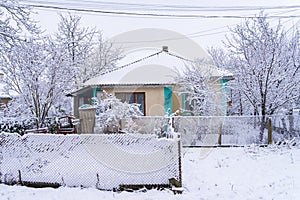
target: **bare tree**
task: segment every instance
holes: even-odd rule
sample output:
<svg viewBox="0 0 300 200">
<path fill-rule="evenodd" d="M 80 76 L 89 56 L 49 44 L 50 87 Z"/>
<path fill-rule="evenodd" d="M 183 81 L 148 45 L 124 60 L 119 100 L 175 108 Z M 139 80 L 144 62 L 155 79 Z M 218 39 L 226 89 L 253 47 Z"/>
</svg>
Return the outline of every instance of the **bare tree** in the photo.
<svg viewBox="0 0 300 200">
<path fill-rule="evenodd" d="M 228 115 L 246 115 L 252 113 L 253 113 L 253 109 L 249 109 L 251 108 L 251 106 L 243 94 L 243 89 L 240 85 L 241 79 L 240 81 L 241 76 L 239 76 L 239 71 L 237 70 L 239 67 L 239 62 L 235 56 L 224 49 L 220 48 L 214 48 L 212 47 L 208 49 L 208 51 L 211 56 L 213 60 L 215 65 L 220 69 L 224 69 L 230 72 L 234 73 L 234 79 L 228 82 L 227 85 L 227 90 L 228 100 L 230 103 L 228 111 Z"/>
<path fill-rule="evenodd" d="M 217 101 L 221 93 L 222 87 L 220 84 L 221 77 L 214 77 L 212 71 L 215 67 L 207 63 L 203 63 L 199 61 L 197 61 L 186 65 L 185 70 L 177 72 L 176 82 L 178 83 L 180 87 L 177 91 L 179 95 L 183 95 L 185 98 L 185 102 L 187 111 L 191 111 L 193 115 L 217 115 L 221 113 L 222 107 Z M 221 87 L 215 87 L 216 85 Z"/>
<path fill-rule="evenodd" d="M 69 69 L 67 68 L 64 48 L 55 44 L 48 38 L 42 37 L 38 39 L 34 38 L 30 38 L 25 41 L 20 41 L 7 50 L 5 54 L 2 54 L 1 61 L 2 70 L 6 76 L 5 76 L 4 80 L 10 90 L 16 94 L 8 107 L 8 112 L 10 116 L 31 117 L 36 119 L 37 128 L 42 126 L 52 107 L 58 107 L 63 104 L 65 96 L 65 90 L 69 89 L 70 82 Z"/>
<path fill-rule="evenodd" d="M 232 39 L 228 39 L 227 46 L 230 52 L 234 56 L 235 68 L 234 73 L 238 76 L 239 86 L 245 97 L 253 109 L 253 115 L 261 115 L 261 129 L 260 140 L 263 140 L 263 133 L 266 126 L 266 116 L 276 113 L 278 110 L 298 97 L 300 77 L 299 46 L 299 36 L 298 32 L 294 33 L 291 37 L 287 37 L 280 23 L 273 27 L 267 22 L 267 17 L 262 14 L 255 18 L 246 20 L 243 24 L 237 26 L 231 30 L 232 34 Z"/>
<path fill-rule="evenodd" d="M 8 0 L 4 1 L 0 1 L 0 42 L 1 43 L 0 48 L 1 51 L 5 51 L 5 48 L 11 45 L 13 45 L 16 40 L 20 40 L 21 38 L 22 32 L 26 31 L 30 33 L 35 33 L 39 31 L 36 25 L 30 18 L 30 14 L 31 12 L 29 7 L 25 6 L 20 6 L 19 1 L 17 0 Z"/>
<path fill-rule="evenodd" d="M 104 41 L 101 34 L 99 34 L 98 37 L 96 44 L 92 53 L 85 64 L 86 65 L 83 65 L 81 69 L 79 78 L 80 78 L 82 83 L 86 81 L 91 78 L 101 74 L 106 73 L 116 68 L 117 62 L 123 57 L 122 53 L 122 49 L 114 47 L 113 43 L 112 43 L 108 41 Z"/>
<path fill-rule="evenodd" d="M 16 94 L 8 107 L 8 112 L 9 116 L 32 117 L 36 119 L 37 128 L 43 126 L 46 118 L 53 113 L 57 114 L 58 110 L 67 110 L 71 111 L 70 102 L 65 95 L 73 88 L 74 82 L 80 80 L 82 76 L 81 71 L 91 60 L 91 56 L 94 51 L 93 48 L 98 46 L 93 45 L 93 39 L 98 32 L 93 29 L 83 28 L 79 27 L 80 18 L 69 14 L 68 17 L 61 16 L 62 20 L 59 26 L 60 34 L 57 34 L 55 40 L 49 37 L 42 36 L 36 32 L 32 32 L 28 38 L 15 40 L 13 44 L 5 46 L 5 51 L 1 51 L 0 59 L 1 69 L 5 75 L 4 81 L 8 87 L 8 89 Z M 110 62 L 115 62 L 109 48 L 105 50 L 106 54 L 102 55 L 107 58 L 105 65 L 109 66 Z"/>
<path fill-rule="evenodd" d="M 96 30 L 95 28 L 81 27 L 80 20 L 81 22 L 81 16 L 74 15 L 70 14 L 64 15 L 60 15 L 61 22 L 58 25 L 58 31 L 56 35 L 56 38 L 58 42 L 66 47 L 68 58 L 69 63 L 70 73 L 74 78 L 75 86 L 79 86 L 88 79 L 107 71 L 115 67 L 116 62 L 121 58 L 121 50 L 114 48 L 112 43 L 103 40 L 101 32 Z"/>
<path fill-rule="evenodd" d="M 78 85 L 78 77 L 80 74 L 81 68 L 85 65 L 87 60 L 91 54 L 93 50 L 94 45 L 93 44 L 95 37 L 98 33 L 94 28 L 85 27 L 81 27 L 80 20 L 81 22 L 81 17 L 76 15 L 72 15 L 70 12 L 66 15 L 60 15 L 60 21 L 58 25 L 58 31 L 56 34 L 56 39 L 60 45 L 64 46 L 65 48 L 68 62 L 68 66 L 70 70 L 70 76 L 72 76 L 75 85 Z"/>
</svg>

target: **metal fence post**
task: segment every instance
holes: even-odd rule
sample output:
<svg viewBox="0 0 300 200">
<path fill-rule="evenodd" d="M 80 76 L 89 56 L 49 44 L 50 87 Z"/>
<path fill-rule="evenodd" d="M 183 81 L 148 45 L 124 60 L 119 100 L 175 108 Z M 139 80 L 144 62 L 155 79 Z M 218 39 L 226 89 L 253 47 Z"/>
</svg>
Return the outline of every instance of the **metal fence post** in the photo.
<svg viewBox="0 0 300 200">
<path fill-rule="evenodd" d="M 178 152 L 179 156 L 178 160 L 179 164 L 179 177 L 180 187 L 182 187 L 182 165 L 181 150 L 181 146 L 182 148 L 181 141 L 181 134 L 178 134 Z"/>
<path fill-rule="evenodd" d="M 270 117 L 268 119 L 268 144 L 272 144 L 273 143 L 272 132 L 272 121 Z"/>
</svg>

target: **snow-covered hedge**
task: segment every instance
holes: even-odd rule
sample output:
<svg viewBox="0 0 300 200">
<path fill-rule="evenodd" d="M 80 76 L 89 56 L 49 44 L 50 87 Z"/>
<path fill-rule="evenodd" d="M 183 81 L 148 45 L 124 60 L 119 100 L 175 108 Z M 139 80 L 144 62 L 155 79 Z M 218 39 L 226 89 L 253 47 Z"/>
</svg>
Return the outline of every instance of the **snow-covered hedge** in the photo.
<svg viewBox="0 0 300 200">
<path fill-rule="evenodd" d="M 117 188 L 121 185 L 128 185 L 169 184 L 169 179 L 172 178 L 179 180 L 180 176 L 179 165 L 179 143 L 177 139 L 171 139 L 159 138 L 155 135 L 123 134 L 98 134 L 64 135 L 42 134 L 28 134 L 24 136 L 2 133 L 0 136 L 0 182 L 13 183 L 18 182 L 20 178 L 18 172 L 20 171 L 22 181 L 35 182 L 57 183 L 61 185 L 73 186 L 96 187 L 100 189 L 112 189 Z"/>
<path fill-rule="evenodd" d="M 36 120 L 32 118 L 25 119 L 15 118 L 2 118 L 0 121 L 0 133 L 2 132 L 13 133 L 17 133 L 21 135 L 24 135 L 26 130 L 33 129 L 34 129 L 37 127 L 36 122 Z M 54 133 L 57 125 L 56 119 L 54 117 L 52 118 L 47 118 L 45 121 L 44 127 L 47 128 L 49 133 Z"/>
<path fill-rule="evenodd" d="M 32 129 L 35 127 L 35 123 L 34 120 L 28 119 L 24 119 L 8 118 L 2 118 L 0 122 L 0 132 L 18 133 L 22 135 L 26 132 L 24 131 L 28 129 Z"/>
</svg>

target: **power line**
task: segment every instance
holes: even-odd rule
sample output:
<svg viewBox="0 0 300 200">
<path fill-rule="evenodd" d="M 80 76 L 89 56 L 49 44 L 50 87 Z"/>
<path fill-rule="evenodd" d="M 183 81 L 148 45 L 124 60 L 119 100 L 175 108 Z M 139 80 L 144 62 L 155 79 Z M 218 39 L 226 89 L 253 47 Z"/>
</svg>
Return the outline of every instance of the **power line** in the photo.
<svg viewBox="0 0 300 200">
<path fill-rule="evenodd" d="M 276 9 L 276 10 L 300 8 L 300 5 L 293 5 L 285 6 L 287 5 L 277 6 L 208 6 L 186 5 L 175 5 L 157 4 L 133 3 L 113 2 L 97 1 L 81 0 L 80 2 L 72 0 L 66 0 L 62 2 L 60 1 L 53 1 L 43 1 L 42 4 L 46 4 L 67 5 L 91 5 L 94 7 L 98 7 L 98 6 L 110 8 L 115 9 L 128 9 L 132 8 L 136 10 L 141 9 L 163 10 L 180 11 L 237 11 L 242 10 L 240 11 L 261 10 L 269 10 Z M 41 2 L 36 0 L 23 0 L 26 2 L 33 3 L 41 5 Z"/>
<path fill-rule="evenodd" d="M 249 16 L 229 15 L 209 15 L 189 14 L 168 14 L 148 13 L 134 12 L 122 11 L 118 11 L 98 10 L 91 9 L 77 8 L 70 8 L 62 6 L 43 5 L 31 4 L 29 6 L 36 8 L 52 9 L 59 10 L 73 11 L 82 12 L 94 13 L 105 14 L 115 15 L 122 16 L 144 17 L 153 17 L 157 18 L 161 17 L 166 18 L 183 18 L 181 19 L 188 18 L 186 19 L 195 18 L 229 18 L 236 19 L 253 18 L 257 18 L 257 16 Z M 279 16 L 274 15 L 266 16 L 268 18 L 300 18 L 300 15 L 283 15 Z"/>
<path fill-rule="evenodd" d="M 184 18 L 238 18 L 242 19 L 247 18 L 256 18 L 257 16 L 253 17 L 249 16 L 225 15 L 227 16 L 217 15 L 200 15 L 192 14 L 188 15 L 168 14 L 150 13 L 128 12 L 113 11 L 99 10 L 80 8 L 71 8 L 66 6 L 62 6 L 44 5 L 32 4 L 34 5 L 28 5 L 36 8 L 47 9 L 65 10 L 70 11 L 75 11 L 93 13 L 99 13 L 104 15 L 123 16 L 135 17 L 142 18 L 142 17 L 149 18 L 160 17 L 173 18 L 171 17 L 179 18 L 177 17 Z M 300 17 L 300 15 L 286 15 L 289 13 L 299 11 L 300 6 L 280 6 L 282 7 L 274 6 L 268 6 L 262 8 L 272 9 L 279 9 L 279 11 L 270 13 L 272 15 L 266 17 L 275 19 L 278 18 L 287 18 L 288 20 L 286 23 L 294 18 Z M 86 0 L 82 0 L 81 2 L 88 3 L 98 3 L 103 4 L 110 5 L 112 9 L 116 9 L 120 5 L 126 5 L 129 7 L 126 9 L 131 9 L 135 10 L 139 6 L 158 6 L 156 7 L 162 6 L 170 8 L 173 7 L 180 7 L 177 5 L 149 4 L 132 4 L 126 3 L 104 2 L 95 2 Z M 229 32 L 229 30 L 225 31 L 210 32 L 226 28 L 234 25 L 229 25 L 221 27 L 210 29 L 188 34 L 186 35 L 190 38 L 195 38 L 219 34 Z M 198 6 L 195 8 L 207 9 L 207 11 L 211 8 L 225 9 L 221 11 L 229 11 L 226 9 L 240 9 L 245 11 L 257 9 L 263 7 L 259 6 L 238 6 L 214 7 Z M 125 43 L 131 44 L 140 43 L 155 42 L 185 39 L 187 37 L 176 37 L 172 38 L 167 38 L 158 40 L 136 41 L 119 41 L 115 43 L 127 44 Z M 43 1 L 43 3 L 55 3 L 63 5 L 67 5 L 66 3 L 51 1 Z M 69 2 L 74 2 L 71 7 L 74 6 L 78 6 L 80 2 L 75 2 L 71 0 L 65 0 Z M 23 0 L 26 2 L 35 2 L 34 0 Z M 293 9 L 294 10 L 282 10 L 285 9 Z M 286 14 L 282 16 L 277 16 L 282 14 Z M 194 6 L 186 6 L 194 8 Z"/>
<path fill-rule="evenodd" d="M 112 43 L 119 44 L 129 44 L 144 43 L 161 42 L 177 40 L 181 40 L 185 39 L 201 37 L 206 36 L 214 35 L 224 33 L 224 31 L 220 31 L 218 32 L 216 32 L 204 34 L 193 36 L 187 37 L 188 35 L 186 36 L 170 38 L 159 39 L 155 40 L 151 40 L 135 41 L 121 41 L 115 42 L 115 41 Z M 229 32 L 227 31 L 225 31 L 225 32 Z"/>
<path fill-rule="evenodd" d="M 210 31 L 222 30 L 222 29 L 231 27 L 236 25 L 239 23 L 234 23 L 236 24 L 232 24 L 220 27 L 204 30 L 187 34 L 185 36 L 179 37 L 167 38 L 155 40 L 151 40 L 135 41 L 121 41 L 115 42 L 113 43 L 120 44 L 132 44 L 141 43 L 160 42 L 167 41 L 180 40 L 190 38 L 195 38 L 214 35 L 230 32 L 229 30 L 213 32 Z M 283 11 L 277 13 L 280 14 L 297 11 L 299 10 L 290 10 L 292 11 L 287 11 L 283 12 Z M 294 19 L 288 19 L 288 20 L 281 23 L 282 24 L 288 23 L 290 21 Z M 292 28 L 294 27 L 291 27 L 287 32 Z M 274 20 L 275 19 L 271 20 L 274 21 Z"/>
</svg>

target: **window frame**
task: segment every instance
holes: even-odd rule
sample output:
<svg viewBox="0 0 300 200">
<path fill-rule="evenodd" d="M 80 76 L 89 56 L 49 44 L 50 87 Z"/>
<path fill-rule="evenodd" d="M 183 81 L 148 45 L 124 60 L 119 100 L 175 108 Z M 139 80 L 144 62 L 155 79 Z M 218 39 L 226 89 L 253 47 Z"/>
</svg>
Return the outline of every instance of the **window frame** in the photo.
<svg viewBox="0 0 300 200">
<path fill-rule="evenodd" d="M 143 113 L 141 109 L 140 111 L 144 114 L 142 115 L 146 116 L 146 93 L 144 92 L 115 92 L 115 94 L 116 98 L 120 99 L 123 103 L 124 102 L 130 103 L 126 101 L 126 95 L 132 95 L 133 97 L 133 103 L 139 104 L 141 103 L 137 103 L 137 96 L 138 94 L 142 94 L 144 98 L 143 101 L 143 108 L 144 108 Z M 120 96 L 122 95 L 122 99 L 118 97 Z"/>
</svg>

